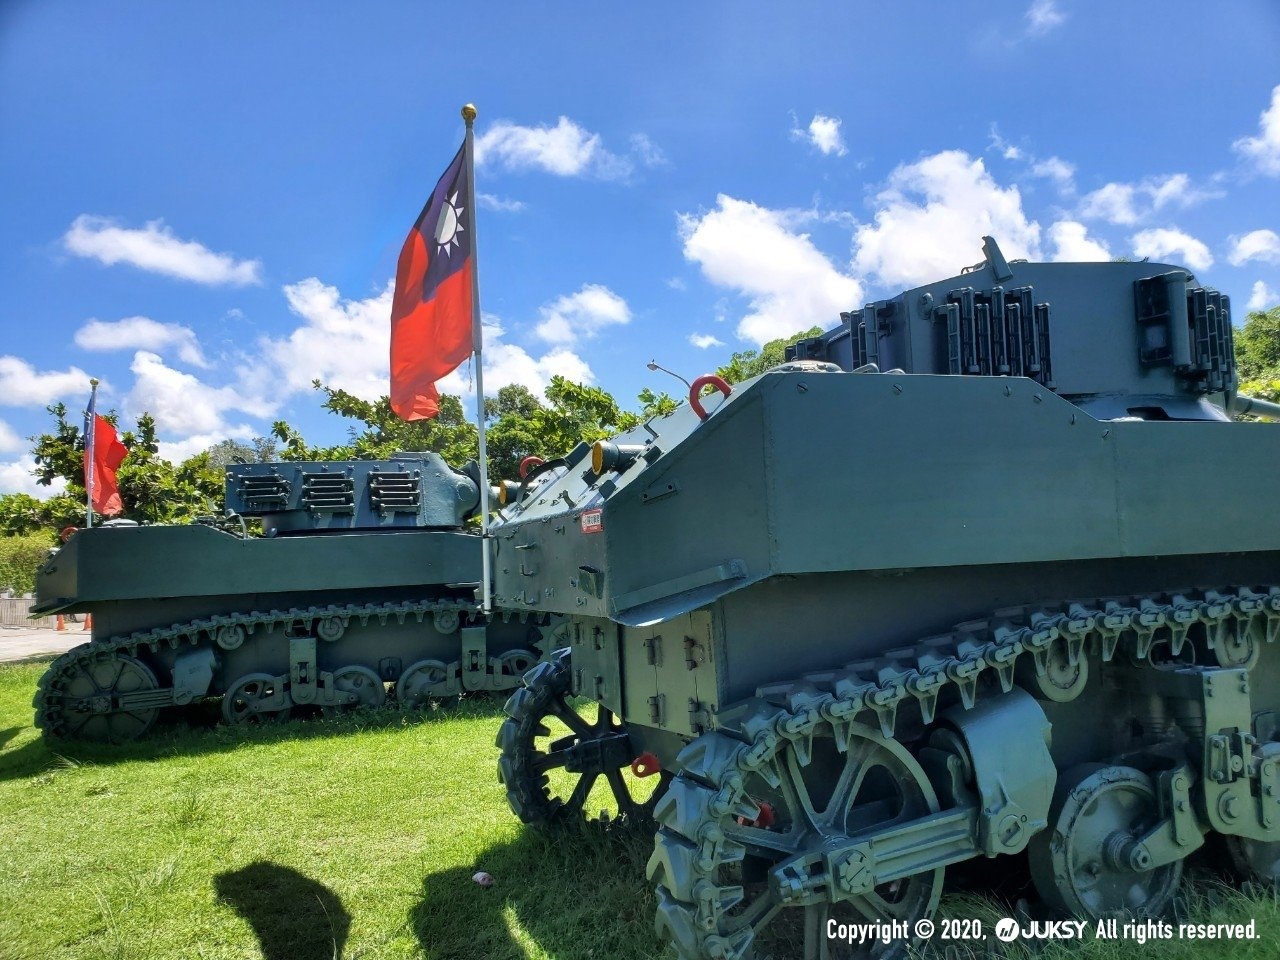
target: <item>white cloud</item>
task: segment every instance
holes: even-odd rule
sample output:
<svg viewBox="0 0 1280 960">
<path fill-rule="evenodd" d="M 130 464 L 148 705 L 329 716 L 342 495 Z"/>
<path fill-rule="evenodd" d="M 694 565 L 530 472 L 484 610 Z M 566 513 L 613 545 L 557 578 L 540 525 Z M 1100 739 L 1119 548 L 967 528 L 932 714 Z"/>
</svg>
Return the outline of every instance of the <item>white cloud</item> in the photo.
<svg viewBox="0 0 1280 960">
<path fill-rule="evenodd" d="M 192 435 L 177 441 L 159 440 L 157 444 L 159 456 L 173 463 L 178 464 L 228 439 L 248 441 L 259 435 L 258 431 L 247 425 L 228 426 L 216 432 Z"/>
<path fill-rule="evenodd" d="M 495 195 L 481 192 L 476 195 L 477 205 L 481 208 L 497 212 L 522 212 L 527 205 L 522 201 L 502 198 Z"/>
<path fill-rule="evenodd" d="M 86 402 L 90 391 L 90 375 L 74 365 L 63 372 L 53 371 L 39 372 L 26 361 L 14 356 L 0 356 L 0 405 L 11 406 L 46 406 L 69 396 L 83 394 Z"/>
<path fill-rule="evenodd" d="M 1059 189 L 1064 192 L 1070 192 L 1074 190 L 1074 182 L 1075 166 L 1055 156 L 1043 160 L 1034 162 L 1031 167 L 1032 175 L 1049 179 L 1055 182 Z"/>
<path fill-rule="evenodd" d="M 108 218 L 80 215 L 63 237 L 64 247 L 73 254 L 94 259 L 106 265 L 126 263 L 143 270 L 208 285 L 247 285 L 260 283 L 261 262 L 238 260 L 227 254 L 214 253 L 198 242 L 178 239 L 160 220 L 148 222 L 143 229 L 132 229 L 120 226 Z"/>
<path fill-rule="evenodd" d="M 630 139 L 633 154 L 644 166 L 651 167 L 667 166 L 669 162 L 664 153 L 647 135 L 641 133 L 632 135 Z"/>
<path fill-rule="evenodd" d="M 801 130 L 796 126 L 793 114 L 793 127 L 791 133 L 793 139 L 806 141 L 825 155 L 845 156 L 848 151 L 841 133 L 842 119 L 815 113 L 806 130 Z"/>
<path fill-rule="evenodd" d="M 510 170 L 537 169 L 560 176 L 590 176 L 605 180 L 626 179 L 635 167 L 629 158 L 616 155 L 605 149 L 598 134 L 592 133 L 562 115 L 554 127 L 541 126 L 535 127 L 522 126 L 503 120 L 495 122 L 486 132 L 475 139 L 476 164 L 496 164 Z"/>
<path fill-rule="evenodd" d="M 1108 261 L 1112 259 L 1112 255 L 1105 243 L 1087 237 L 1087 229 L 1083 224 L 1073 221 L 1059 221 L 1051 225 L 1048 229 L 1049 240 L 1054 244 L 1054 252 L 1051 259 L 1060 262 L 1083 262 Z"/>
<path fill-rule="evenodd" d="M 176 348 L 179 359 L 194 366 L 208 368 L 209 364 L 204 358 L 194 331 L 187 327 L 176 324 L 164 324 L 142 316 L 135 316 L 112 322 L 91 319 L 75 333 L 74 340 L 81 348 L 92 351 L 135 349 L 162 351 L 170 347 Z"/>
<path fill-rule="evenodd" d="M 1066 20 L 1066 16 L 1057 7 L 1055 0 L 1034 0 L 1024 16 L 1027 22 L 1027 31 L 1029 36 L 1043 36 L 1062 24 Z"/>
<path fill-rule="evenodd" d="M 1259 136 L 1241 138 L 1234 143 L 1234 149 L 1253 162 L 1261 173 L 1272 176 L 1280 176 L 1280 85 L 1273 87 L 1270 106 L 1259 117 Z"/>
<path fill-rule="evenodd" d="M 536 328 L 537 335 L 545 341 L 555 344 L 572 344 L 581 339 L 592 339 L 607 326 L 627 324 L 631 319 L 631 312 L 625 300 L 605 286 L 598 284 L 584 284 L 576 293 L 562 296 L 540 308 L 541 321 Z"/>
<path fill-rule="evenodd" d="M 393 284 L 389 283 L 380 295 L 362 300 L 344 300 L 337 289 L 313 277 L 283 287 L 290 310 L 304 322 L 282 339 L 264 338 L 260 341 L 261 352 L 276 368 L 269 373 L 284 387 L 284 394 L 310 392 L 312 380 L 318 379 L 330 386 L 345 390 L 365 400 L 374 400 L 386 394 L 389 387 L 390 316 Z"/>
<path fill-rule="evenodd" d="M 1023 158 L 1023 152 L 1020 148 L 1004 139 L 1000 133 L 996 122 L 991 122 L 989 132 L 990 145 L 988 149 L 997 149 L 1006 160 L 1018 160 Z"/>
<path fill-rule="evenodd" d="M 583 384 L 593 384 L 596 378 L 586 361 L 566 348 L 557 348 L 536 358 L 523 348 L 505 341 L 503 325 L 498 317 L 486 314 L 483 318 L 484 347 L 483 351 L 485 388 L 486 395 L 494 396 L 501 387 L 513 384 L 523 385 L 536 394 L 541 395 L 553 377 L 558 375 Z M 474 381 L 468 363 L 453 372 L 437 384 L 439 391 L 465 397 L 474 397 Z"/>
<path fill-rule="evenodd" d="M 676 276 L 666 279 L 666 286 L 670 289 L 682 292 L 686 290 L 687 286 L 683 278 Z"/>
<path fill-rule="evenodd" d="M 1139 216 L 1134 204 L 1136 191 L 1132 185 L 1116 183 L 1108 183 L 1103 187 L 1086 195 L 1081 202 L 1080 215 L 1092 219 L 1102 219 L 1112 224 L 1131 225 L 1138 221 Z"/>
<path fill-rule="evenodd" d="M 1251 297 L 1247 304 L 1246 309 L 1251 312 L 1268 310 L 1272 307 L 1280 304 L 1280 294 L 1273 290 L 1263 280 L 1258 280 L 1253 284 Z"/>
<path fill-rule="evenodd" d="M 33 457 L 28 454 L 9 462 L 0 462 L 0 494 L 11 493 L 25 493 L 43 501 L 66 490 L 65 481 L 56 477 L 50 486 L 39 485 L 32 473 L 36 466 Z"/>
<path fill-rule="evenodd" d="M 813 244 L 808 236 L 791 230 L 796 217 L 785 212 L 772 210 L 722 194 L 718 196 L 716 209 L 700 215 L 682 214 L 678 220 L 685 258 L 700 265 L 703 275 L 714 284 L 735 290 L 750 299 L 750 312 L 739 321 L 737 335 L 759 345 L 816 325 L 833 325 L 840 311 L 858 305 L 863 291 L 858 281 L 840 272 Z"/>
<path fill-rule="evenodd" d="M 1166 175 L 1149 177 L 1135 184 L 1111 182 L 1084 197 L 1081 202 L 1080 216 L 1092 219 L 1102 219 L 1117 225 L 1133 225 L 1167 207 L 1175 206 L 1181 209 L 1224 195 L 1220 190 L 1198 187 L 1192 184 L 1189 176 L 1185 172 Z"/>
<path fill-rule="evenodd" d="M 874 275 L 884 284 L 910 286 L 952 275 L 975 260 L 984 234 L 997 238 L 1006 257 L 1040 259 L 1040 226 L 1025 216 L 1018 187 L 1001 188 L 987 172 L 981 159 L 973 159 L 964 151 L 950 150 L 929 156 L 913 164 L 899 166 L 890 175 L 887 185 L 875 198 L 878 208 L 873 224 L 862 225 L 855 233 L 854 269 L 861 275 Z"/>
<path fill-rule="evenodd" d="M 1230 241 L 1232 246 L 1227 258 L 1231 265 L 1238 266 L 1253 260 L 1280 264 L 1280 235 L 1270 229 L 1258 229 L 1242 236 L 1231 236 Z"/>
<path fill-rule="evenodd" d="M 1214 260 L 1207 246 L 1197 239 L 1179 230 L 1168 228 L 1159 228 L 1141 231 L 1130 238 L 1134 253 L 1140 257 L 1148 257 L 1158 261 L 1171 256 L 1195 270 L 1206 270 L 1213 264 Z"/>
<path fill-rule="evenodd" d="M 0 452 L 10 452 L 23 449 L 26 445 L 24 441 L 19 436 L 6 422 L 0 420 Z"/>
<path fill-rule="evenodd" d="M 713 335 L 707 334 L 692 334 L 687 338 L 690 344 L 700 349 L 707 349 L 713 347 L 724 346 L 724 343 Z"/>
<path fill-rule="evenodd" d="M 224 415 L 234 410 L 256 417 L 268 416 L 275 411 L 275 404 L 260 397 L 240 384 L 216 387 L 206 384 L 191 374 L 170 368 L 156 353 L 140 350 L 135 355 L 130 367 L 136 379 L 125 400 L 125 407 L 132 418 L 148 411 L 155 419 L 158 433 L 189 437 L 202 433 L 214 437 L 205 447 L 229 436 L 252 436 L 252 429 L 246 426 L 231 426 Z"/>
</svg>

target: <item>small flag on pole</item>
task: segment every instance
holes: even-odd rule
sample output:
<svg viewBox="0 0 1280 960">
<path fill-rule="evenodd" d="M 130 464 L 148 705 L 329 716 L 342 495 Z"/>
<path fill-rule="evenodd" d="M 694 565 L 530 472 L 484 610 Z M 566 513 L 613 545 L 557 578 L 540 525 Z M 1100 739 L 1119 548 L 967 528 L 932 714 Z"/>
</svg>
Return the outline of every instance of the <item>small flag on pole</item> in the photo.
<svg viewBox="0 0 1280 960">
<path fill-rule="evenodd" d="M 468 198 L 471 169 L 469 136 L 440 180 L 405 241 L 398 262 L 391 318 L 390 372 L 392 409 L 405 421 L 433 418 L 439 411 L 436 382 L 458 367 L 476 350 L 473 301 L 474 209 Z"/>
<path fill-rule="evenodd" d="M 100 514 L 111 516 L 124 512 L 117 484 L 116 471 L 129 451 L 120 441 L 114 428 L 104 417 L 94 414 L 92 421 L 93 434 L 90 442 L 86 443 L 84 458 L 86 485 L 90 493 L 92 509 Z"/>
</svg>

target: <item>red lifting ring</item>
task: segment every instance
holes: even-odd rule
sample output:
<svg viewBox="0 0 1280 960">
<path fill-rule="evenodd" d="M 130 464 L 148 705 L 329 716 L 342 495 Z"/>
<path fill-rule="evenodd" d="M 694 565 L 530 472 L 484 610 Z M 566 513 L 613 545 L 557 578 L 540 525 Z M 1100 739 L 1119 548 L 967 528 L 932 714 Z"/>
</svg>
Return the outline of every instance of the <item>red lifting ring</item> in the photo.
<svg viewBox="0 0 1280 960">
<path fill-rule="evenodd" d="M 705 421 L 709 416 L 702 404 L 700 396 L 702 389 L 709 385 L 714 387 L 728 399 L 732 391 L 730 385 L 722 378 L 713 374 L 707 374 L 697 378 L 692 382 L 689 397 L 690 405 L 700 420 Z"/>
<path fill-rule="evenodd" d="M 59 534 L 59 538 L 62 543 L 66 543 L 77 533 L 79 528 L 75 526 L 67 526 L 62 529 Z"/>
<path fill-rule="evenodd" d="M 645 751 L 635 758 L 630 765 L 632 773 L 638 778 L 645 778 L 656 774 L 661 771 L 660 761 L 653 753 Z"/>
<path fill-rule="evenodd" d="M 520 480 L 524 480 L 532 469 L 542 465 L 544 462 L 543 458 L 533 455 L 524 457 L 518 466 L 518 476 Z"/>
</svg>

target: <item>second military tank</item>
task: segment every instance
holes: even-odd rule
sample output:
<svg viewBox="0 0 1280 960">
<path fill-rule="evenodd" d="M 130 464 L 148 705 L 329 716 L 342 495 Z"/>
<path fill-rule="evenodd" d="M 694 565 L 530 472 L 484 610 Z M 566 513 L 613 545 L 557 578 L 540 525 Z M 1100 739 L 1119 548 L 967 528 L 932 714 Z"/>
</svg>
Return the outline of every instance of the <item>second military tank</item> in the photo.
<svg viewBox="0 0 1280 960">
<path fill-rule="evenodd" d="M 231 516 L 207 523 L 145 526 L 119 522 L 76 532 L 38 571 L 34 614 L 91 613 L 93 638 L 56 659 L 40 681 L 34 703 L 37 724 L 48 736 L 120 743 L 143 735 L 164 711 L 206 698 L 221 697 L 222 718 L 231 723 L 287 718 L 296 706 L 333 711 L 380 705 L 390 696 L 407 708 L 468 692 L 509 690 L 542 655 L 544 615 L 515 612 L 486 616 L 477 598 L 482 576 L 482 539 L 465 528 L 479 506 L 478 470 L 456 471 L 435 453 L 405 453 L 388 460 L 236 464 L 226 470 L 226 504 Z M 261 522 L 262 536 L 249 536 L 245 518 Z"/>
</svg>

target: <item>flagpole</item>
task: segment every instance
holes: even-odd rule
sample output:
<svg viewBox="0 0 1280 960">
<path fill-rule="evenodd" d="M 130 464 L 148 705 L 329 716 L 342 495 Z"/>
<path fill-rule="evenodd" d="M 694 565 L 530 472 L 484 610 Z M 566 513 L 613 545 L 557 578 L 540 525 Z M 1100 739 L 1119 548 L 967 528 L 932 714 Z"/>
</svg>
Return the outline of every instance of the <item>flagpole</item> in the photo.
<svg viewBox="0 0 1280 960">
<path fill-rule="evenodd" d="M 475 363 L 479 466 L 480 480 L 480 502 L 482 545 L 483 611 L 487 616 L 492 610 L 491 584 L 491 564 L 489 532 L 489 487 L 488 483 L 482 352 L 483 343 L 478 278 L 478 248 L 476 227 L 477 217 L 474 168 L 473 124 L 478 114 L 474 105 L 469 103 L 462 107 L 461 114 L 465 123 L 465 146 L 467 193 L 467 205 L 472 217 L 471 257 L 473 342 Z"/>
<path fill-rule="evenodd" d="M 96 405 L 96 390 L 99 383 L 99 379 L 91 378 L 91 395 L 86 422 L 86 449 L 85 472 L 86 502 L 86 528 L 92 528 L 93 508 L 93 479 L 95 471 Z"/>
</svg>

